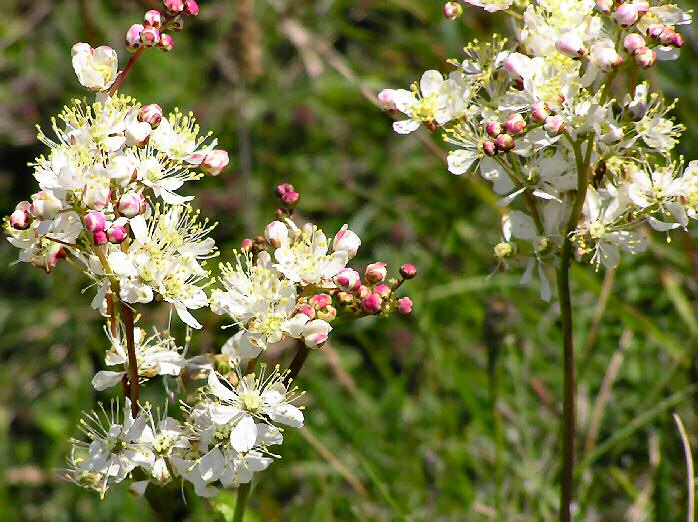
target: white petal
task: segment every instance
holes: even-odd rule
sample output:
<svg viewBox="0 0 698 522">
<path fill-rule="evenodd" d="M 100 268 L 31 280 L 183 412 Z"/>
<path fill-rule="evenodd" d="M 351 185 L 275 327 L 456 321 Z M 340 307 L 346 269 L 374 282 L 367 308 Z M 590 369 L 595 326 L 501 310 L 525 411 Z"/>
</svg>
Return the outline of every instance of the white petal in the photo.
<svg viewBox="0 0 698 522">
<path fill-rule="evenodd" d="M 236 451 L 243 452 L 249 451 L 255 444 L 257 437 L 257 427 L 252 417 L 246 414 L 238 423 L 231 432 L 230 437 L 231 444 Z"/>
<path fill-rule="evenodd" d="M 95 390 L 102 391 L 118 384 L 126 373 L 122 371 L 121 372 L 107 371 L 103 371 L 98 372 L 92 379 L 92 384 Z"/>
</svg>

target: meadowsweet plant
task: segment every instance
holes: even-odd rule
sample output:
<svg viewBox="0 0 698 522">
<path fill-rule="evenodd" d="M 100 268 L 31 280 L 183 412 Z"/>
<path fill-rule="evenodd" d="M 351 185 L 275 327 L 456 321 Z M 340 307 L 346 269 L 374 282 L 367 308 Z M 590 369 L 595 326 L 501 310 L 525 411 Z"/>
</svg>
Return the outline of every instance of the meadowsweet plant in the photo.
<svg viewBox="0 0 698 522">
<path fill-rule="evenodd" d="M 52 133 L 38 132 L 38 137 L 49 149 L 31 165 L 40 189 L 3 221 L 8 241 L 19 250 L 19 260 L 51 273 L 58 263 L 67 262 L 88 276 L 94 295 L 91 306 L 105 318 L 105 364 L 91 380 L 97 392 L 121 387 L 124 396 L 85 414 L 79 428 L 83 436 L 74 439 L 63 476 L 78 485 L 96 490 L 103 497 L 112 486 L 127 480 L 135 493 L 145 495 L 161 517 L 176 517 L 173 508 L 184 483 L 201 497 L 212 497 L 222 488 L 239 488 L 235 519 L 241 521 L 251 479 L 277 458 L 285 427 L 303 427 L 302 393 L 292 384 L 311 350 L 322 348 L 335 324 L 371 315 L 410 314 L 413 301 L 396 295 L 403 282 L 416 276 L 416 267 L 406 264 L 391 278 L 384 262 L 369 263 L 363 274 L 348 266 L 362 245 L 358 235 L 344 225 L 330 241 L 318 226 L 300 222 L 294 212 L 301 195 L 287 182 L 275 188 L 281 203 L 275 218 L 256 239 L 246 239 L 214 276 L 207 263 L 219 253 L 210 235 L 215 227 L 193 207 L 185 185 L 206 175 L 217 176 L 227 167 L 228 157 L 210 133 L 203 133 L 193 115 L 175 110 L 167 115 L 156 103 L 144 105 L 118 91 L 134 63 L 148 48 L 173 49 L 172 33 L 183 29 L 184 18 L 196 16 L 200 9 L 194 0 L 164 0 L 164 11 L 146 11 L 143 24 L 134 24 L 125 35 L 130 58 L 122 71 L 114 48 L 77 43 L 72 47 L 72 63 L 80 84 L 94 94 L 72 101 L 52 122 Z M 208 306 L 235 331 L 218 353 L 191 354 L 192 331 L 203 328 L 199 320 Z M 136 307 L 162 301 L 185 325 L 185 342 L 176 340 L 169 323 L 160 328 L 144 326 Z M 299 346 L 288 369 L 263 362 L 265 349 L 280 342 Z M 157 406 L 140 400 L 140 387 L 158 380 L 164 385 L 168 402 Z"/>
<path fill-rule="evenodd" d="M 410 89 L 384 90 L 378 96 L 385 108 L 405 116 L 394 124 L 395 132 L 407 135 L 422 126 L 440 132 L 449 147 L 448 170 L 454 175 L 479 175 L 490 182 L 502 208 L 502 239 L 493 249 L 499 269 L 523 266 L 523 284 L 537 279 L 542 299 L 551 299 L 554 278 L 557 282 L 564 337 L 564 388 L 563 455 L 560 520 L 570 520 L 573 485 L 574 439 L 574 364 L 569 269 L 573 261 L 611 269 L 619 264 L 622 251 L 633 254 L 645 250 L 649 228 L 668 235 L 674 229 L 685 229 L 698 213 L 698 162 L 686 162 L 672 154 L 684 128 L 669 116 L 674 104 L 652 89 L 641 73 L 665 61 L 677 59 L 684 41 L 679 28 L 691 22 L 691 13 L 665 0 L 465 0 L 465 4 L 510 16 L 516 28 L 513 41 L 495 34 L 486 42 L 473 41 L 464 48 L 464 56 L 450 61 L 451 72 L 426 71 Z M 448 1 L 442 12 L 453 21 L 463 14 L 463 4 Z"/>
</svg>

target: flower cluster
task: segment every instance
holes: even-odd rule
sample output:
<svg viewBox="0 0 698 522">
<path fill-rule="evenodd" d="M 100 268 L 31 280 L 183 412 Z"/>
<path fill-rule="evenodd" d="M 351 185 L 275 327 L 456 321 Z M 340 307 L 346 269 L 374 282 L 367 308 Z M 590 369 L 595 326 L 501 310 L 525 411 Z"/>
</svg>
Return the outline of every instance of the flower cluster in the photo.
<svg viewBox="0 0 698 522">
<path fill-rule="evenodd" d="M 504 208 L 503 241 L 493 249 L 502 269 L 515 260 L 526 266 L 523 282 L 539 276 L 542 296 L 547 300 L 552 293 L 548 274 L 560 258 L 563 242 L 571 237 L 576 258 L 611 268 L 618 264 L 620 251 L 635 253 L 647 248 L 639 227 L 645 223 L 662 232 L 685 227 L 696 214 L 696 166 L 671 157 L 683 129 L 669 114 L 674 106 L 641 82 L 634 89 L 634 95 L 614 100 L 613 82 L 621 69 L 648 69 L 658 61 L 676 60 L 684 41 L 678 29 L 691 21 L 690 14 L 667 2 L 595 0 L 549 0 L 516 2 L 509 0 L 465 0 L 469 4 L 491 11 L 506 10 L 518 20 L 514 45 L 496 34 L 490 42 L 473 42 L 464 48 L 465 59 L 451 61 L 454 70 L 446 76 L 430 69 L 410 90 L 383 90 L 378 97 L 386 110 L 402 112 L 408 119 L 394 123 L 395 132 L 407 134 L 422 126 L 432 131 L 439 129 L 452 149 L 448 156 L 448 170 L 455 175 L 478 172 L 501 198 L 499 204 Z M 449 3 L 444 10 L 447 18 L 455 19 L 463 12 Z"/>
</svg>

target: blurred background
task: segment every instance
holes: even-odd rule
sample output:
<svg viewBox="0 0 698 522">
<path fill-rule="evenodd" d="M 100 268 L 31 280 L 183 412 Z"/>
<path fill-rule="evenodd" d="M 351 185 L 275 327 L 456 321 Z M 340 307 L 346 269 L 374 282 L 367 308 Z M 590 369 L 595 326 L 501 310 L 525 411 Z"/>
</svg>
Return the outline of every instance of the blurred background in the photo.
<svg viewBox="0 0 698 522">
<path fill-rule="evenodd" d="M 142 102 L 193 111 L 232 156 L 226 173 L 195 184 L 196 204 L 219 225 L 214 234 L 224 256 L 274 218 L 274 185 L 289 180 L 301 194 L 300 217 L 320 223 L 330 235 L 346 222 L 364 241 L 357 262 L 387 261 L 395 272 L 402 262 L 416 263 L 420 275 L 404 289 L 416 302 L 413 316 L 364 320 L 336 329 L 328 346 L 312 355 L 297 383 L 307 390 L 307 427 L 287 434 L 281 461 L 257 476 L 246 521 L 412 520 L 417 521 L 552 521 L 556 515 L 562 371 L 557 305 L 540 301 L 537 288 L 519 286 L 520 272 L 497 273 L 491 247 L 500 239 L 499 210 L 487 184 L 476 176 L 453 177 L 444 168 L 444 145 L 426 132 L 401 138 L 391 131 L 391 118 L 374 107 L 374 94 L 384 87 L 406 87 L 428 68 L 448 69 L 445 58 L 458 58 L 467 40 L 496 32 L 512 34 L 506 17 L 468 8 L 459 22 L 443 21 L 439 2 L 423 0 L 202 0 L 200 16 L 176 36 L 173 53 L 146 52 L 121 90 Z M 676 232 L 670 245 L 657 233 L 645 255 L 624 258 L 617 272 L 596 273 L 588 266 L 575 266 L 573 283 L 579 376 L 578 507 L 580 521 L 676 521 L 686 516 L 685 454 L 671 413 L 680 413 L 694 448 L 698 448 L 698 244 L 695 225 L 691 233 Z M 27 265 L 13 265 L 17 251 L 3 240 L 0 257 L 0 521 L 77 521 L 148 520 L 151 512 L 121 484 L 104 498 L 56 479 L 82 411 L 109 397 L 94 391 L 89 382 L 102 361 L 106 344 L 100 319 L 88 308 L 92 293 L 87 281 L 64 263 L 50 276 Z M 2 0 L 0 23 L 0 214 L 5 215 L 37 189 L 27 163 L 43 151 L 35 138 L 35 123 L 45 127 L 65 102 L 83 94 L 70 66 L 70 47 L 77 41 L 112 45 L 126 63 L 125 30 L 159 1 Z M 649 79 L 671 97 L 681 98 L 676 117 L 689 127 L 680 152 L 693 159 L 698 149 L 698 39 L 695 30 L 682 30 L 687 42 L 680 61 L 654 68 Z M 224 493 L 209 506 L 188 496 L 191 520 L 229 519 L 235 491 Z M 226 337 L 213 313 L 197 313 L 207 329 L 193 338 L 195 349 L 217 351 Z M 164 320 L 163 311 L 154 305 L 148 320 Z M 290 351 L 269 354 L 286 362 Z"/>
</svg>

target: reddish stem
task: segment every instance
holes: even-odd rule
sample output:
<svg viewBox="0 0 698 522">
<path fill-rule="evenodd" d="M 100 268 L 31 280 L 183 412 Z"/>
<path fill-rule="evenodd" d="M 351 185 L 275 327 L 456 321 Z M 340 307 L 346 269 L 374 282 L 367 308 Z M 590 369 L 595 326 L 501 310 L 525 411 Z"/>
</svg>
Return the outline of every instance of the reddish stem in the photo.
<svg viewBox="0 0 698 522">
<path fill-rule="evenodd" d="M 145 47 L 142 47 L 132 54 L 127 64 L 118 76 L 111 88 L 109 92 L 109 96 L 113 96 L 116 92 L 130 71 L 133 65 L 144 51 Z"/>
<path fill-rule="evenodd" d="M 139 393 L 138 370 L 135 350 L 134 331 L 134 311 L 128 304 L 121 302 L 121 313 L 126 332 L 127 350 L 129 365 L 130 396 L 132 412 L 134 417 L 138 414 L 139 408 Z"/>
</svg>

